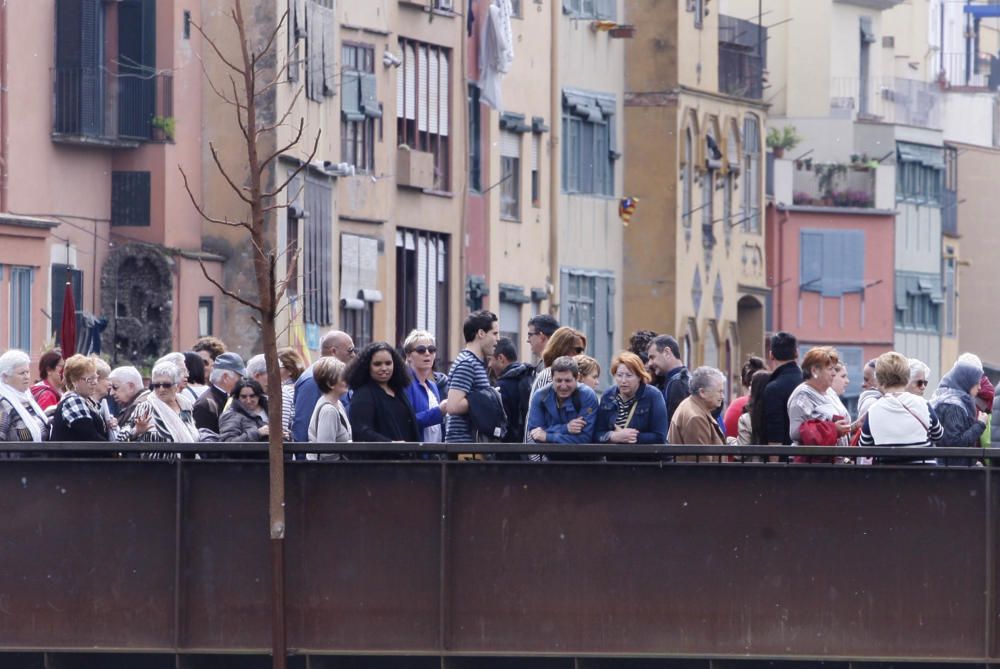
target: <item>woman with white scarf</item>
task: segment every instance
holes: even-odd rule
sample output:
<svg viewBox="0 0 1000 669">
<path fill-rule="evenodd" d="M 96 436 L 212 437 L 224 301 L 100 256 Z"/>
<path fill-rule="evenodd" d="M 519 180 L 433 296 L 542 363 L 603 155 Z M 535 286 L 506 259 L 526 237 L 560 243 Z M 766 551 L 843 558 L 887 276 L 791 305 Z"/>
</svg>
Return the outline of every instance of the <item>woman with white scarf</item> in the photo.
<svg viewBox="0 0 1000 669">
<path fill-rule="evenodd" d="M 13 349 L 0 356 L 0 441 L 28 441 L 39 442 L 47 440 L 48 431 L 46 415 L 29 391 L 31 380 L 30 357 L 22 351 Z"/>
<path fill-rule="evenodd" d="M 130 421 L 137 421 L 145 416 L 153 416 L 152 427 L 135 440 L 139 442 L 174 443 L 191 443 L 199 441 L 198 432 L 192 416 L 193 403 L 180 392 L 181 372 L 175 363 L 168 361 L 157 364 L 152 371 L 151 392 L 132 414 Z"/>
</svg>

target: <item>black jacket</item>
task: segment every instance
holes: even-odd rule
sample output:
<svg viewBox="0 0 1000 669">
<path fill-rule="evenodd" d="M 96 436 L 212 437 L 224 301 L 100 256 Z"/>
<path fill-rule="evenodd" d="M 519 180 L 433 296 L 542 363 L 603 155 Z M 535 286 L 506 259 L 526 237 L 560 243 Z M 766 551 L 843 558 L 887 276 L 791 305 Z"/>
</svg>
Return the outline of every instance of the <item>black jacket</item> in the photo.
<svg viewBox="0 0 1000 669">
<path fill-rule="evenodd" d="M 219 418 L 226 405 L 228 396 L 225 392 L 214 385 L 210 386 L 193 405 L 192 416 L 196 426 L 199 430 L 206 429 L 216 434 L 220 434 Z"/>
<path fill-rule="evenodd" d="M 790 425 L 787 404 L 792 393 L 803 381 L 802 370 L 794 360 L 780 365 L 772 374 L 769 381 L 765 387 L 763 397 L 763 408 L 766 438 L 764 442 L 791 445 L 792 441 L 789 433 Z"/>
<path fill-rule="evenodd" d="M 506 435 L 502 441 L 508 443 L 524 443 L 524 430 L 532 384 L 536 373 L 535 367 L 527 364 L 515 362 L 508 366 L 497 381 L 508 423 Z"/>
<path fill-rule="evenodd" d="M 395 441 L 420 442 L 420 432 L 414 411 L 402 390 L 392 398 L 374 383 L 367 383 L 355 389 L 349 408 L 349 416 L 354 440 L 360 442 L 388 442 Z M 401 415 L 406 417 L 401 421 L 396 418 Z"/>
<path fill-rule="evenodd" d="M 668 430 L 671 419 L 676 409 L 690 394 L 689 384 L 690 380 L 690 375 L 688 370 L 685 366 L 681 366 L 669 371 L 658 386 L 663 396 L 666 408 L 666 414 Z"/>
</svg>

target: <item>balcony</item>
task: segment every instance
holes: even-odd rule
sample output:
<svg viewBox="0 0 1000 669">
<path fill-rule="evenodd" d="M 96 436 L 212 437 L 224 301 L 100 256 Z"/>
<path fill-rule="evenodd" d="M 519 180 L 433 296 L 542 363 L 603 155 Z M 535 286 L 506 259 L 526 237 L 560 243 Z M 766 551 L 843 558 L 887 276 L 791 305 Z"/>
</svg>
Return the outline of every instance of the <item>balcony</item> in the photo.
<svg viewBox="0 0 1000 669">
<path fill-rule="evenodd" d="M 767 44 L 767 30 L 756 23 L 724 15 L 719 15 L 719 91 L 725 94 L 743 98 L 762 100 L 764 84 L 764 72 L 766 68 L 766 48 L 760 47 Z"/>
<path fill-rule="evenodd" d="M 855 78 L 835 78 L 831 80 L 830 109 L 832 117 L 882 122 L 886 123 L 936 129 L 942 129 L 942 92 L 939 84 L 894 77 L 873 78 L 863 79 Z"/>
<path fill-rule="evenodd" d="M 960 88 L 994 89 L 1000 82 L 1000 59 L 990 54 L 968 54 L 960 51 L 959 53 L 939 53 L 934 56 L 935 73 L 940 84 L 949 88 L 962 87 Z"/>
<path fill-rule="evenodd" d="M 807 159 L 794 161 L 794 169 L 792 179 L 793 194 L 792 201 L 796 206 L 811 206 L 865 209 L 874 208 L 876 199 L 876 169 L 859 160 L 853 164 L 837 163 L 813 163 Z"/>
<path fill-rule="evenodd" d="M 126 75 L 95 68 L 62 68 L 52 69 L 53 95 L 53 141 L 61 143 L 118 148 L 136 148 L 141 142 L 173 141 L 172 74 Z"/>
</svg>

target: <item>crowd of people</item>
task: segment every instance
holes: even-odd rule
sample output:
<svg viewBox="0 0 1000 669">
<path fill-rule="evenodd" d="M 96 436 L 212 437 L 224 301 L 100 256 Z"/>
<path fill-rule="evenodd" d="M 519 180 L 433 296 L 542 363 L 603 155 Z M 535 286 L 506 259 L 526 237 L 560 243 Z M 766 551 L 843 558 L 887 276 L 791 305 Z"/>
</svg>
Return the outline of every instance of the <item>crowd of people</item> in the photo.
<svg viewBox="0 0 1000 669">
<path fill-rule="evenodd" d="M 245 361 L 215 337 L 200 338 L 189 351 L 168 353 L 153 365 L 147 381 L 135 366 L 110 367 L 101 357 L 77 355 L 64 359 L 58 349 L 43 353 L 34 369 L 29 354 L 15 349 L 0 355 L 0 441 L 114 442 L 123 453 L 130 443 L 265 442 L 275 430 L 287 441 L 333 444 L 350 442 L 457 443 L 497 442 L 526 445 L 524 451 L 506 457 L 541 459 L 552 456 L 533 455 L 531 444 L 817 445 L 821 446 L 972 447 L 991 445 L 994 390 L 977 355 L 964 353 L 928 394 L 929 366 L 891 350 L 866 363 L 857 411 L 853 416 L 842 398 L 849 383 L 846 367 L 833 346 L 815 346 L 800 359 L 796 336 L 782 331 L 770 337 L 767 360 L 751 355 L 742 366 L 740 395 L 725 406 L 727 377 L 720 370 L 706 366 L 688 370 L 674 336 L 638 330 L 607 367 L 612 384 L 601 389 L 602 363 L 587 354 L 587 336 L 543 313 L 528 320 L 527 340 L 535 362 L 518 361 L 518 343 L 499 336 L 498 316 L 486 310 L 469 314 L 462 327 L 465 344 L 445 374 L 436 369 L 438 348 L 433 333 L 414 329 L 399 347 L 376 341 L 358 352 L 349 333 L 333 329 L 320 340 L 320 358 L 309 366 L 292 347 L 278 350 L 281 397 L 268 397 L 268 370 L 263 353 Z M 880 461 L 940 465 L 938 458 L 901 456 Z M 268 406 L 281 401 L 281 425 L 269 424 Z M 975 459 L 952 459 L 943 464 L 972 465 Z M 145 448 L 143 457 L 171 457 Z M 871 463 L 862 457 L 848 462 Z"/>
</svg>

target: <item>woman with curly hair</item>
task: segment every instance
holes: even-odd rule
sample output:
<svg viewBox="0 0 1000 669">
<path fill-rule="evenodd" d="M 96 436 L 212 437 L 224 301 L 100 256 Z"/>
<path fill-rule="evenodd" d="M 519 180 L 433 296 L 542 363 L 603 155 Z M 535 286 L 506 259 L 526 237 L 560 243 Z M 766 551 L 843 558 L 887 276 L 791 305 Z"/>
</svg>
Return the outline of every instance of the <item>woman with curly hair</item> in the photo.
<svg viewBox="0 0 1000 669">
<path fill-rule="evenodd" d="M 354 440 L 360 442 L 420 442 L 420 433 L 414 411 L 406 396 L 405 391 L 411 382 L 403 359 L 393 347 L 385 342 L 375 342 L 366 347 L 347 369 L 347 380 L 354 393 L 349 406 L 349 414 Z"/>
</svg>

